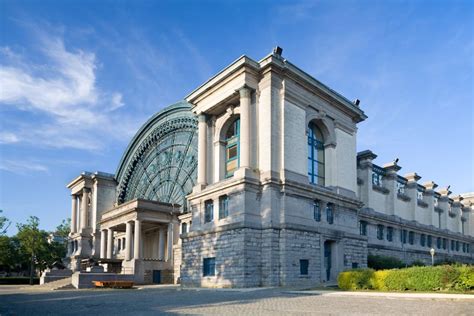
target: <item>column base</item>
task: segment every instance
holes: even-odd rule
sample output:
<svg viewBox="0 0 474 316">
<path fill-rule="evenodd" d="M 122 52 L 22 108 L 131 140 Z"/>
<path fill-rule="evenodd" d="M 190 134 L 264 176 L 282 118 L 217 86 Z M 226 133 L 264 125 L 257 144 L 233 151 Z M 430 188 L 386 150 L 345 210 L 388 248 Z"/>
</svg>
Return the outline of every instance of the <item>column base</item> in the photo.
<svg viewBox="0 0 474 316">
<path fill-rule="evenodd" d="M 206 188 L 207 184 L 202 184 L 202 183 L 200 184 L 196 184 L 193 188 L 193 193 L 197 193 L 202 191 Z"/>
<path fill-rule="evenodd" d="M 234 172 L 234 178 L 248 178 L 257 179 L 258 177 L 257 173 L 255 171 L 248 167 L 241 167 Z"/>
</svg>

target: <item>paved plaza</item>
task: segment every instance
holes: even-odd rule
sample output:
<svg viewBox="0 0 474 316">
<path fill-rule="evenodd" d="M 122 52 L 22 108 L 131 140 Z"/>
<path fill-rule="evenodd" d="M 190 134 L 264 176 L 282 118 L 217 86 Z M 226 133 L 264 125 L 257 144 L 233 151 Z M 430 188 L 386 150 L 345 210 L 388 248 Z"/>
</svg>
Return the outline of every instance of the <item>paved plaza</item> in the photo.
<svg viewBox="0 0 474 316">
<path fill-rule="evenodd" d="M 216 290 L 205 289 L 185 290 L 175 286 L 169 287 L 148 287 L 130 290 L 83 290 L 39 291 L 14 287 L 0 287 L 0 315 L 156 315 L 202 315 L 206 314 L 223 315 L 386 315 L 474 315 L 474 299 L 446 299 L 394 297 L 347 296 L 343 293 L 317 295 L 313 294 L 295 294 L 288 290 L 276 288 L 272 289 Z"/>
</svg>

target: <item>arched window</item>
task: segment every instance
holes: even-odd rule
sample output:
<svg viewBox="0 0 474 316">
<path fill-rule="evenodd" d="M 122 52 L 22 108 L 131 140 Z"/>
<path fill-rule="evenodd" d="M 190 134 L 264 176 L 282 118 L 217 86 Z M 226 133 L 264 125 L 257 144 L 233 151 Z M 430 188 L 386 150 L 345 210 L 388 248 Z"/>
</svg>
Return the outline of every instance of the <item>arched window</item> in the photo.
<svg viewBox="0 0 474 316">
<path fill-rule="evenodd" d="M 239 146 L 240 124 L 240 119 L 237 119 L 230 125 L 226 133 L 225 138 L 226 149 L 225 154 L 225 174 L 226 178 L 233 176 L 234 172 L 238 169 L 239 165 Z"/>
<path fill-rule="evenodd" d="M 320 129 L 314 124 L 310 123 L 308 127 L 308 176 L 310 183 L 322 185 L 325 186 L 325 165 L 324 144 L 324 140 L 323 135 Z"/>
</svg>

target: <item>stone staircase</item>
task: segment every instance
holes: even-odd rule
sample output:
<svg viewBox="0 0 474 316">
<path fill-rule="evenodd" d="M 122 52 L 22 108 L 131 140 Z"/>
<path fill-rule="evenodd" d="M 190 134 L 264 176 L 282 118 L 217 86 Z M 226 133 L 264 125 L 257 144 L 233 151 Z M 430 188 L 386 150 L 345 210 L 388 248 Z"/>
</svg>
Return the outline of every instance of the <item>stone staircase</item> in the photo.
<svg viewBox="0 0 474 316">
<path fill-rule="evenodd" d="M 40 290 L 53 290 L 70 289 L 74 289 L 73 285 L 72 284 L 72 277 L 69 277 L 62 279 L 40 285 L 38 285 L 30 287 L 26 287 L 25 289 Z"/>
</svg>

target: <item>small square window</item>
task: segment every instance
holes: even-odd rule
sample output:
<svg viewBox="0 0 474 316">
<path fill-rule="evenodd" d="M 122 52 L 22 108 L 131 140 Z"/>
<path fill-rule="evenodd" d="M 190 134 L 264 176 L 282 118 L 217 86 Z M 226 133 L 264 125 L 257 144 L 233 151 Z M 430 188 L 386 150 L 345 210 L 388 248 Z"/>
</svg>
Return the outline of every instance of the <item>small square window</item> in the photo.
<svg viewBox="0 0 474 316">
<path fill-rule="evenodd" d="M 210 257 L 212 258 L 204 258 L 203 261 L 203 276 L 215 276 L 216 272 L 215 259 L 215 257 Z"/>
<path fill-rule="evenodd" d="M 309 260 L 307 259 L 300 259 L 300 275 L 308 275 Z"/>
</svg>

